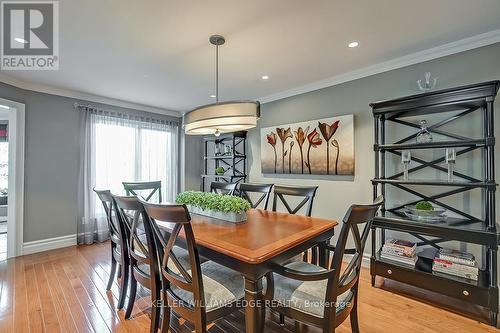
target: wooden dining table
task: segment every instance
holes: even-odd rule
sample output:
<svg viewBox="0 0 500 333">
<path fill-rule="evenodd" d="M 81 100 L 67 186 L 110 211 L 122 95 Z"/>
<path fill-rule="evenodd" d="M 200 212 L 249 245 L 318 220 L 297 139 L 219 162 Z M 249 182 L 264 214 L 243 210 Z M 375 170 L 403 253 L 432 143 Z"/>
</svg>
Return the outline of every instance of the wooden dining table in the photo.
<svg viewBox="0 0 500 333">
<path fill-rule="evenodd" d="M 247 221 L 237 224 L 208 217 L 193 214 L 191 222 L 199 254 L 203 257 L 218 263 L 241 273 L 244 278 L 246 333 L 260 333 L 264 331 L 265 313 L 265 306 L 263 296 L 263 279 L 266 274 L 272 271 L 275 265 L 283 265 L 292 258 L 317 245 L 319 246 L 319 262 L 323 265 L 327 264 L 328 253 L 324 245 L 334 236 L 334 227 L 338 224 L 336 221 L 257 209 L 252 209 L 247 212 Z M 160 228 L 168 232 L 174 227 L 172 223 L 157 221 Z"/>
</svg>

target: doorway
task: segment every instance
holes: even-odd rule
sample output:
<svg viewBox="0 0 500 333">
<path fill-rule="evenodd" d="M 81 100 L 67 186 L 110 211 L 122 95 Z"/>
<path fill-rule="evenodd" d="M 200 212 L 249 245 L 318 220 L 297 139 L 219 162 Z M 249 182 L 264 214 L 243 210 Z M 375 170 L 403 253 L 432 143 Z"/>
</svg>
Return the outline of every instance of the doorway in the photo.
<svg viewBox="0 0 500 333">
<path fill-rule="evenodd" d="M 25 109 L 24 104 L 5 99 L 0 98 L 0 261 L 22 254 L 23 238 L 23 208 L 24 186 L 24 153 L 25 131 Z"/>
<path fill-rule="evenodd" d="M 7 233 L 8 211 L 8 164 L 9 150 L 8 133 L 9 121 L 7 112 L 2 109 L 0 112 L 0 261 L 7 259 Z"/>
</svg>

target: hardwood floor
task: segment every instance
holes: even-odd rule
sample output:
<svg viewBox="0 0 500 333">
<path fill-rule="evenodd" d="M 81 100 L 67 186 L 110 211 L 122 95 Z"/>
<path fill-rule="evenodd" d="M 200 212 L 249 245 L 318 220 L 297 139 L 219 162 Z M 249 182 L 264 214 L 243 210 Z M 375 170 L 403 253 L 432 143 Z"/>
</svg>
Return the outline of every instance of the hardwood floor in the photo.
<svg viewBox="0 0 500 333">
<path fill-rule="evenodd" d="M 46 332 L 50 333 L 83 332 L 101 333 L 106 332 L 149 332 L 149 298 L 145 289 L 140 289 L 140 295 L 131 320 L 124 320 L 124 311 L 116 311 L 118 287 L 116 282 L 110 293 L 105 290 L 110 264 L 109 243 L 87 246 L 71 247 L 22 257 L 0 262 L 0 333 Z M 362 333 L 397 332 L 416 332 L 423 333 L 500 332 L 489 326 L 445 310 L 392 293 L 383 289 L 371 287 L 368 270 L 364 269 L 362 275 L 359 310 L 360 328 Z M 237 313 L 211 325 L 210 332 L 244 332 L 244 313 Z M 293 322 L 288 319 L 284 330 L 277 323 L 277 317 L 268 313 L 265 332 L 293 332 Z M 181 319 L 173 322 L 173 332 L 179 333 L 191 332 L 192 327 Z M 351 332 L 348 319 L 336 332 Z M 312 328 L 310 332 L 320 332 Z"/>
</svg>

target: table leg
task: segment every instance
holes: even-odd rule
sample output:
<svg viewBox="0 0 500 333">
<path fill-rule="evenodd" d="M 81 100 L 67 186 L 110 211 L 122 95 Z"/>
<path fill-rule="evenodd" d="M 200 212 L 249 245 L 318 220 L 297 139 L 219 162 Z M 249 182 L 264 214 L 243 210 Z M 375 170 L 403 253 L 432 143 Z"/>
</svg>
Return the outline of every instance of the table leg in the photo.
<svg viewBox="0 0 500 333">
<path fill-rule="evenodd" d="M 319 249 L 319 266 L 320 266 L 327 269 L 329 268 L 329 251 L 326 247 L 326 245 L 329 245 L 330 241 L 330 239 L 322 243 L 320 243 L 318 247 Z"/>
<path fill-rule="evenodd" d="M 263 293 L 262 278 L 255 280 L 250 279 L 245 277 L 245 298 L 246 304 L 245 311 L 246 333 L 260 333 L 264 332 L 265 312 L 265 306 L 263 298 Z"/>
</svg>

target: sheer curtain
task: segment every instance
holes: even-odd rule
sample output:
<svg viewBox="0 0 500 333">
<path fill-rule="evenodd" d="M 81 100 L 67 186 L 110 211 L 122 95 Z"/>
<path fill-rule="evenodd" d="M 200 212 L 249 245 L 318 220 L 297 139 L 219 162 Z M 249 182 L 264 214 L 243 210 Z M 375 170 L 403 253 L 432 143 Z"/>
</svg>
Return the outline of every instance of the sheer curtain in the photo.
<svg viewBox="0 0 500 333">
<path fill-rule="evenodd" d="M 80 179 L 80 199 L 81 207 L 78 224 L 78 243 L 92 243 L 96 241 L 102 241 L 108 239 L 108 228 L 105 213 L 100 202 L 92 189 L 108 189 L 115 194 L 124 194 L 122 182 L 127 181 L 153 181 L 160 180 L 162 184 L 162 196 L 164 201 L 174 201 L 178 188 L 177 172 L 178 168 L 178 123 L 157 117 L 131 115 L 117 112 L 99 110 L 94 108 L 78 106 L 83 116 L 82 125 L 82 151 L 80 161 L 81 166 Z"/>
</svg>

